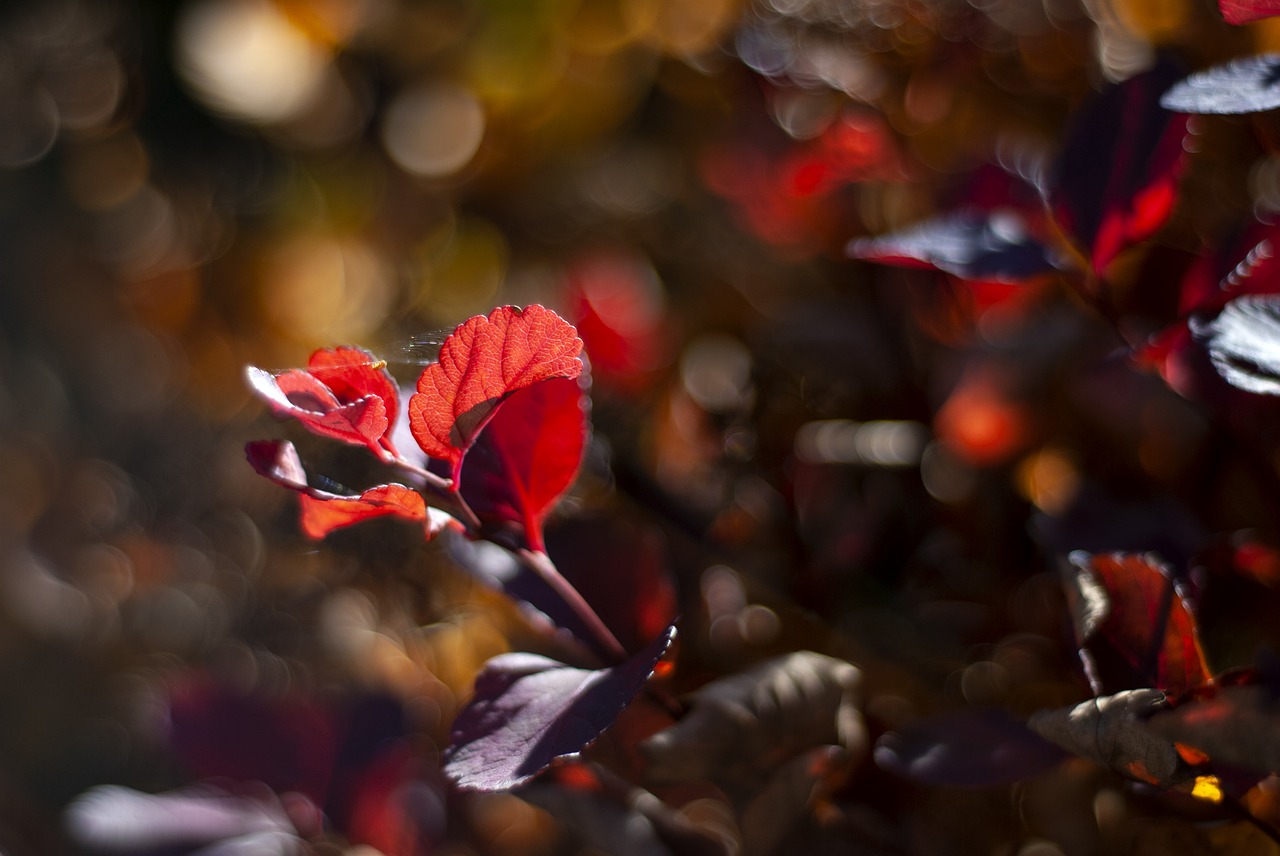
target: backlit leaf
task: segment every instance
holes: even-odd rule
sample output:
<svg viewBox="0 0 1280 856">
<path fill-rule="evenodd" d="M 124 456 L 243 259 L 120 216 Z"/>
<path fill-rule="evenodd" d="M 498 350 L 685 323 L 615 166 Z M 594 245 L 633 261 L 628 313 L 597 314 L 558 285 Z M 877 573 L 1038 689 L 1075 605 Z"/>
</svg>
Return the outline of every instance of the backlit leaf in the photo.
<svg viewBox="0 0 1280 856">
<path fill-rule="evenodd" d="M 1110 88 L 1078 115 L 1044 191 L 1053 215 L 1064 232 L 1076 242 L 1095 274 L 1102 275 L 1112 260 L 1123 251 L 1153 236 L 1171 214 L 1184 156 L 1183 140 L 1187 120 L 1160 105 L 1159 98 L 1177 74 L 1167 63 L 1162 65 Z"/>
<path fill-rule="evenodd" d="M 299 494 L 301 528 L 309 537 L 320 539 L 335 529 L 378 517 L 390 516 L 421 524 L 429 538 L 454 522 L 451 517 L 435 509 L 427 507 L 423 498 L 416 490 L 396 483 L 374 486 L 357 495 L 343 495 L 317 489 L 308 484 L 305 471 L 293 445 L 283 441 L 254 441 L 246 445 L 246 457 L 257 472 L 270 480 Z"/>
<path fill-rule="evenodd" d="M 674 624 L 639 653 L 617 666 L 596 670 L 574 668 L 542 656 L 524 653 L 503 654 L 490 660 L 476 678 L 474 695 L 456 718 L 444 762 L 445 773 L 463 789 L 493 791 L 517 788 L 558 760 L 575 757 L 609 727 L 647 681 L 676 634 Z"/>
<path fill-rule="evenodd" d="M 1153 686 L 1171 693 L 1181 693 L 1208 680 L 1210 673 L 1199 644 L 1195 619 L 1167 568 L 1153 556 L 1126 553 L 1094 554 L 1072 553 L 1067 579 L 1067 593 L 1084 667 L 1096 695 Z"/>
<path fill-rule="evenodd" d="M 578 356 L 583 345 L 574 328 L 550 310 L 535 304 L 522 310 L 511 306 L 498 307 L 487 316 L 476 316 L 461 324 L 442 343 L 438 362 L 427 367 L 417 381 L 417 391 L 411 398 L 408 407 L 411 431 L 421 448 L 431 457 L 450 462 L 453 479 L 458 480 L 462 460 L 499 405 L 511 393 L 552 377 L 576 378 L 583 368 Z"/>
<path fill-rule="evenodd" d="M 514 531 L 517 542 L 532 549 L 543 551 L 542 523 L 561 494 L 573 483 L 581 461 L 587 435 L 586 399 L 576 379 L 552 378 L 516 391 L 498 406 L 485 430 L 475 440 L 462 473 L 460 491 L 485 526 Z"/>
<path fill-rule="evenodd" d="M 1280 54 L 1269 53 L 1233 60 L 1188 76 L 1170 88 L 1161 99 L 1161 103 L 1166 109 L 1198 114 L 1240 114 L 1266 111 L 1280 106 Z"/>
<path fill-rule="evenodd" d="M 1280 295 L 1247 295 L 1228 302 L 1217 317 L 1206 323 L 1192 324 L 1191 330 L 1196 339 L 1207 349 L 1214 368 L 1231 385 L 1251 393 L 1280 396 Z"/>
<path fill-rule="evenodd" d="M 279 416 L 297 419 L 312 433 L 353 444 L 367 446 L 381 456 L 386 452 L 395 453 L 389 438 L 394 428 L 398 406 L 398 392 L 395 384 L 383 366 L 366 350 L 350 347 L 318 350 L 311 355 L 306 369 L 293 369 L 273 374 L 251 366 L 245 371 L 251 390 Z"/>
<path fill-rule="evenodd" d="M 1011 209 L 996 212 L 964 211 L 923 223 L 898 233 L 853 241 L 848 248 L 850 256 L 869 261 L 902 266 L 936 269 L 969 281 L 1014 283 L 1022 282 L 1055 269 L 1045 247 L 1030 234 L 1022 217 Z"/>
</svg>

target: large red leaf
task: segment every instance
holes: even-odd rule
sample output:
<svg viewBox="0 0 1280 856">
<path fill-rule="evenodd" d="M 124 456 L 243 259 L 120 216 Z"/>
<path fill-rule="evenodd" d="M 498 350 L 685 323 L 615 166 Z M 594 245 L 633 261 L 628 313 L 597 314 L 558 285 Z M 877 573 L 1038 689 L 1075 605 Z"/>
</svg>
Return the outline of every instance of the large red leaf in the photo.
<svg viewBox="0 0 1280 856">
<path fill-rule="evenodd" d="M 512 306 L 498 307 L 487 316 L 475 316 L 462 324 L 442 343 L 438 362 L 427 367 L 417 381 L 417 393 L 411 397 L 408 410 L 412 435 L 430 457 L 450 462 L 453 479 L 458 480 L 463 458 L 505 397 L 532 384 L 554 377 L 573 378 L 579 376 L 583 365 L 578 356 L 583 346 L 573 327 L 552 311 L 535 304 L 522 310 Z"/>
<path fill-rule="evenodd" d="M 382 457 L 384 451 L 393 451 L 389 439 L 394 426 L 398 409 L 398 392 L 394 382 L 381 363 L 365 350 L 351 347 L 318 350 L 311 355 L 306 369 L 293 369 L 273 374 L 252 366 L 247 369 L 247 377 L 251 390 L 279 416 L 297 419 L 309 430 L 316 434 L 349 443 L 368 446 Z"/>
<path fill-rule="evenodd" d="M 1198 641 L 1196 621 L 1167 568 L 1153 556 L 1127 553 L 1096 554 L 1072 553 L 1068 592 L 1082 660 L 1095 694 L 1109 694 L 1128 689 L 1154 687 L 1176 695 L 1203 683 L 1211 677 Z"/>
<path fill-rule="evenodd" d="M 474 696 L 455 720 L 443 771 L 462 788 L 486 791 L 506 790 L 520 786 L 558 760 L 576 756 L 613 724 L 626 705 L 639 693 L 675 636 L 674 624 L 631 659 L 610 668 L 595 670 L 574 668 L 542 656 L 524 653 L 504 654 L 489 661 L 476 679 Z"/>
<path fill-rule="evenodd" d="M 335 529 L 378 517 L 390 516 L 422 524 L 429 539 L 454 521 L 446 514 L 427 507 L 421 494 L 406 486 L 394 483 L 375 486 L 357 495 L 337 494 L 311 487 L 307 482 L 305 471 L 292 444 L 284 441 L 254 441 L 246 445 L 246 457 L 257 472 L 270 480 L 299 494 L 302 530 L 311 538 L 322 538 Z"/>
<path fill-rule="evenodd" d="M 587 433 L 586 398 L 575 378 L 551 378 L 513 393 L 496 409 L 484 431 L 476 438 L 461 475 L 460 488 L 464 498 L 486 526 L 502 530 L 514 530 L 519 543 L 543 552 L 542 523 L 558 498 L 574 481 L 581 461 Z"/>
</svg>

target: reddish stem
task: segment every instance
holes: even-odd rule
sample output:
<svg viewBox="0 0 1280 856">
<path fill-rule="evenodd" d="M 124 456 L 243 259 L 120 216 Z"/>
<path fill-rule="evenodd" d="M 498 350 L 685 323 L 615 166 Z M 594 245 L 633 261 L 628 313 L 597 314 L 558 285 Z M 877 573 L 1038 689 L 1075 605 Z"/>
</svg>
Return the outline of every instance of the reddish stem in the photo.
<svg viewBox="0 0 1280 856">
<path fill-rule="evenodd" d="M 547 583 L 591 633 L 602 652 L 615 663 L 623 663 L 627 658 L 627 653 L 614 635 L 576 589 L 563 577 L 547 555 L 542 552 L 523 548 L 513 551 L 520 561 Z"/>
</svg>

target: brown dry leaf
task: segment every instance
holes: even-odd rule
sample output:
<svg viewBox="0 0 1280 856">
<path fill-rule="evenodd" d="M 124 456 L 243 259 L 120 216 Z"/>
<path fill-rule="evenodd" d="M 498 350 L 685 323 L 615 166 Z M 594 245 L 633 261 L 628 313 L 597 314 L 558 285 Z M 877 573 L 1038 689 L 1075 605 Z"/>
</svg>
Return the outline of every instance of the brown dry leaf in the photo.
<svg viewBox="0 0 1280 856">
<path fill-rule="evenodd" d="M 1080 756 L 1096 762 L 1131 778 L 1166 787 L 1191 778 L 1172 741 L 1152 733 L 1146 726 L 1146 718 L 1167 704 L 1165 694 L 1157 689 L 1137 689 L 1095 698 L 1071 707 L 1039 711 L 1030 718 L 1028 726 L 1045 738 Z"/>
<path fill-rule="evenodd" d="M 737 842 L 730 842 L 699 828 L 653 794 L 613 775 L 599 764 L 561 767 L 558 775 L 538 780 L 520 793 L 521 798 L 549 813 L 591 848 L 619 856 L 729 856 L 738 849 Z"/>
<path fill-rule="evenodd" d="M 855 755 L 866 751 L 867 735 L 859 708 L 861 672 L 848 662 L 805 650 L 773 659 L 741 673 L 711 682 L 693 694 L 689 712 L 679 722 L 643 741 L 640 748 L 650 762 L 649 777 L 656 782 L 712 780 L 734 790 L 760 786 L 773 770 L 801 752 L 815 747 L 836 745 Z"/>
<path fill-rule="evenodd" d="M 742 806 L 739 812 L 744 856 L 765 856 L 783 852 L 790 833 L 795 826 L 808 812 L 810 803 L 823 790 L 825 774 L 845 759 L 847 753 L 838 746 L 823 746 L 810 750 L 790 760 L 774 773 L 763 789 Z"/>
<path fill-rule="evenodd" d="M 1154 734 L 1200 749 L 1216 762 L 1233 765 L 1248 770 L 1280 772 L 1280 699 L 1273 688 L 1268 686 L 1226 686 L 1152 717 L 1149 727 Z"/>
</svg>

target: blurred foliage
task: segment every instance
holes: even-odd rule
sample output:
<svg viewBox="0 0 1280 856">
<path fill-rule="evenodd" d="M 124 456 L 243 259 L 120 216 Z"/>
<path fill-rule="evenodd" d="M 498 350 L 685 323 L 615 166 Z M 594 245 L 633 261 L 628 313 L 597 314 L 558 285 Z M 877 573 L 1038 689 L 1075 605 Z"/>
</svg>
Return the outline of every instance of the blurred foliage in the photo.
<svg viewBox="0 0 1280 856">
<path fill-rule="evenodd" d="M 594 446 L 552 550 L 601 549 L 570 527 L 586 519 L 622 531 L 673 574 L 683 617 L 674 688 L 683 692 L 783 652 L 809 647 L 860 665 L 872 735 L 944 707 L 999 705 L 1021 715 L 1088 697 L 1067 630 L 1055 564 L 1068 550 L 1151 549 L 1205 583 L 1201 628 L 1214 667 L 1243 663 L 1277 640 L 1275 573 L 1264 547 L 1280 543 L 1276 448 L 1238 443 L 1220 419 L 1115 354 L 1172 319 L 1177 294 L 1156 273 L 1119 279 L 1120 331 L 1053 280 L 1023 289 L 975 288 L 925 272 L 874 269 L 844 256 L 848 240 L 902 228 L 986 192 L 984 166 L 1025 173 L 1054 153 L 1072 112 L 1105 81 L 1125 78 L 1168 50 L 1190 68 L 1280 44 L 1276 20 L 1230 29 L 1199 0 L 323 0 L 29 1 L 0 10 L 0 607 L 0 850 L 11 856 L 65 852 L 64 806 L 101 782 L 160 792 L 192 782 L 191 756 L 174 751 L 174 715 L 208 686 L 262 703 L 313 705 L 317 723 L 363 695 L 395 699 L 404 721 L 393 730 L 432 809 L 415 817 L 420 853 L 568 853 L 578 846 L 552 816 L 511 795 L 446 800 L 431 770 L 478 666 L 503 650 L 545 650 L 552 643 L 413 532 L 378 522 L 313 545 L 298 534 L 292 501 L 244 464 L 244 440 L 281 431 L 248 396 L 242 366 L 299 366 L 314 347 L 351 343 L 371 348 L 407 383 L 454 324 L 499 304 L 545 302 L 578 323 L 593 365 Z M 1014 788 L 932 791 L 892 779 L 861 759 L 840 770 L 780 852 L 1239 852 L 1259 843 L 1136 791 L 1081 761 Z M 1193 254 L 1255 212 L 1280 208 L 1275 118 L 1201 120 L 1202 153 L 1183 185 L 1183 206 L 1159 241 Z M 337 823 L 311 839 L 316 852 L 395 846 L 398 818 L 355 811 L 355 785 L 334 772 L 305 794 Z M 662 794 L 690 824 L 738 840 L 729 800 L 713 789 Z M 1263 546 L 1252 576 L 1225 572 L 1219 557 L 1244 543 Z M 366 474 L 341 456 L 325 469 L 356 485 Z"/>
</svg>

